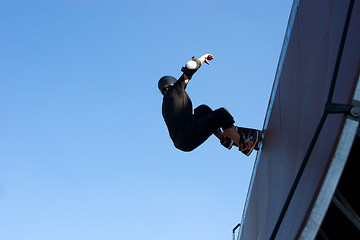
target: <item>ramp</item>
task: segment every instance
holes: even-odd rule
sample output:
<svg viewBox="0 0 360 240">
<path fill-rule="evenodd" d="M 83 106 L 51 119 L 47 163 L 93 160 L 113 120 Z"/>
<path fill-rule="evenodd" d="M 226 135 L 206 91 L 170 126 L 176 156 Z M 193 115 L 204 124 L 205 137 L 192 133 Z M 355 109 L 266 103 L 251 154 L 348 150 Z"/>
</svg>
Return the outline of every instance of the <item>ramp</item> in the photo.
<svg viewBox="0 0 360 240">
<path fill-rule="evenodd" d="M 359 82 L 360 62 L 360 1 L 348 0 L 317 1 L 309 0 L 295 0 L 292 8 L 264 125 L 266 132 L 262 146 L 256 159 L 238 236 L 239 239 L 313 239 L 317 237 L 324 240 L 329 232 L 321 226 L 331 204 L 338 195 L 333 196 L 342 176 L 359 126 L 360 104 L 360 86 Z M 358 234 L 356 224 L 356 210 L 345 207 L 353 217 L 354 234 Z M 353 148 L 359 148 L 358 140 Z M 360 155 L 355 155 L 355 159 L 360 159 Z M 342 201 L 342 206 L 348 206 Z"/>
</svg>

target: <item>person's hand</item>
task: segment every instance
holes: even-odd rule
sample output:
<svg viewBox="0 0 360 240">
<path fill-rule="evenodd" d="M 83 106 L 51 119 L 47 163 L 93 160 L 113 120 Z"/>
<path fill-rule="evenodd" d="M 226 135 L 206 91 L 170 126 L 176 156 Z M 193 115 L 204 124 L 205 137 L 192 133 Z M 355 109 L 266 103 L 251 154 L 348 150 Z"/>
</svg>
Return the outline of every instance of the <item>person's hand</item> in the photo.
<svg viewBox="0 0 360 240">
<path fill-rule="evenodd" d="M 205 63 L 204 62 L 209 65 L 209 61 L 210 61 L 214 59 L 213 55 L 209 54 L 206 54 L 202 56 L 198 59 L 201 63 Z"/>
</svg>

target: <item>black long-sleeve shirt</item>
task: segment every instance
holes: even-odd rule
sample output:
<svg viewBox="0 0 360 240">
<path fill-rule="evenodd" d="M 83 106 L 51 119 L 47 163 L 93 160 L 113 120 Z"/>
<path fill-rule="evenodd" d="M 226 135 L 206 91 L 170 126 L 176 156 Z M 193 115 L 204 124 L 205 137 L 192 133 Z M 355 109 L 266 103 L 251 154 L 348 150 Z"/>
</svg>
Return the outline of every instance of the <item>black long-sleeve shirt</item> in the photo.
<svg viewBox="0 0 360 240">
<path fill-rule="evenodd" d="M 184 75 L 182 75 L 169 89 L 165 94 L 163 99 L 162 110 L 162 114 L 163 116 L 171 137 L 176 147 L 180 148 L 179 147 L 182 137 L 183 133 L 185 133 L 188 127 L 191 123 L 194 117 L 193 113 L 193 109 L 192 102 L 189 96 L 185 90 L 187 85 L 185 82 Z"/>
</svg>

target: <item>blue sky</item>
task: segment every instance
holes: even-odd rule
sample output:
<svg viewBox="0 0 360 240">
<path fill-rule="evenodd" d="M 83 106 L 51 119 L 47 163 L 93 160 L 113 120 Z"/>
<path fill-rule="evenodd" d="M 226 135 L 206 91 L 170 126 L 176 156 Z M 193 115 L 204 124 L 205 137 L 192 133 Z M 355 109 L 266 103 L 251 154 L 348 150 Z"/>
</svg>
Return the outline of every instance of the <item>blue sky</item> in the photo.
<svg viewBox="0 0 360 240">
<path fill-rule="evenodd" d="M 247 158 L 235 149 L 227 151 L 214 136 L 193 152 L 185 153 L 174 148 L 161 115 L 161 96 L 157 88 L 157 80 L 164 75 L 181 76 L 180 68 L 192 57 L 211 52 L 215 58 L 209 66 L 205 65 L 198 71 L 189 84 L 187 90 L 195 106 L 205 103 L 215 109 L 224 106 L 230 111 L 239 126 L 262 128 L 291 7 L 292 1 L 187 1 L 109 1 L 94 0 L 90 1 L 1 0 L 0 5 L 0 84 L 0 240 L 45 240 L 112 239 L 131 240 L 135 239 L 168 240 L 231 239 L 232 228 L 240 222 L 256 153 Z"/>
</svg>

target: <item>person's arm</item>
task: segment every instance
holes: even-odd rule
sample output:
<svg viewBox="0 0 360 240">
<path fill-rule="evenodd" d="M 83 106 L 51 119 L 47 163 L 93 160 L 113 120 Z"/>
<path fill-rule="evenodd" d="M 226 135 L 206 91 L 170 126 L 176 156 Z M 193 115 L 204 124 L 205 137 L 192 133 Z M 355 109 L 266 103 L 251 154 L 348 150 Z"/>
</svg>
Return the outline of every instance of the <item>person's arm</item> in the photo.
<svg viewBox="0 0 360 240">
<path fill-rule="evenodd" d="M 209 54 L 206 54 L 197 59 L 202 63 L 204 63 L 204 62 L 209 65 L 210 63 L 208 62 L 214 59 L 213 55 Z"/>
<path fill-rule="evenodd" d="M 214 59 L 213 55 L 209 54 L 206 54 L 197 59 L 198 60 L 199 60 L 201 64 L 205 62 L 205 63 L 209 65 L 210 63 L 208 62 Z M 187 85 L 191 77 L 190 77 L 184 73 L 183 75 L 186 86 Z"/>
</svg>

